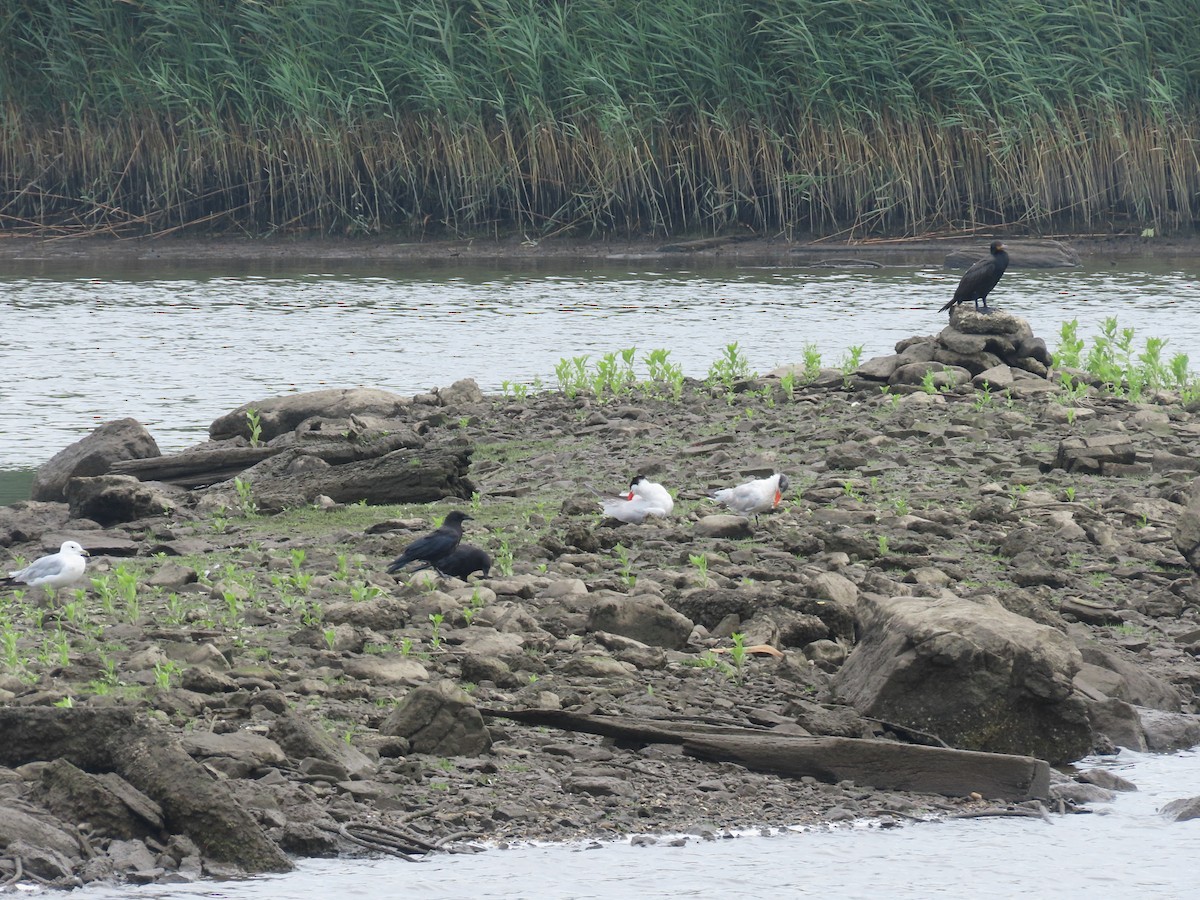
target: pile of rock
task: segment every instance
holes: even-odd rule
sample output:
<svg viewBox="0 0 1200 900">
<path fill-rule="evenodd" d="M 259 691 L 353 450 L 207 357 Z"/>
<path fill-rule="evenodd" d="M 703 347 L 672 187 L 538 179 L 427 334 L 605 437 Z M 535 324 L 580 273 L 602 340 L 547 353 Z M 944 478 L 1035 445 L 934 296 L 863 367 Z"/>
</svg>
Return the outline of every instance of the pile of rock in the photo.
<svg viewBox="0 0 1200 900">
<path fill-rule="evenodd" d="M 1053 360 L 1044 340 L 1034 336 L 1031 326 L 1025 319 L 997 310 L 986 314 L 964 306 L 956 306 L 950 310 L 950 324 L 935 336 L 914 336 L 896 343 L 896 354 L 871 358 L 854 373 L 861 378 L 887 384 L 902 391 L 919 389 L 932 376 L 932 386 L 939 390 L 952 388 L 968 383 L 1003 390 L 1021 382 L 1028 386 L 1031 381 L 1046 386 Z"/>
</svg>

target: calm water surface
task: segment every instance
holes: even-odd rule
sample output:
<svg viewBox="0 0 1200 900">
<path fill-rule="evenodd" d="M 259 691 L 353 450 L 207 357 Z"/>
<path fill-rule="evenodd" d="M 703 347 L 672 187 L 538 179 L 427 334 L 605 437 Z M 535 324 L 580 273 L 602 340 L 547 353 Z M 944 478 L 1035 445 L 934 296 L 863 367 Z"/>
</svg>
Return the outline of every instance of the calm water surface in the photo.
<svg viewBox="0 0 1200 900">
<path fill-rule="evenodd" d="M 667 269 L 642 263 L 588 262 L 508 272 L 482 265 L 414 268 L 365 263 L 334 268 L 186 268 L 148 265 L 116 271 L 36 264 L 28 272 L 10 260 L 0 272 L 0 470 L 36 466 L 102 422 L 130 415 L 148 427 L 166 452 L 204 440 L 209 422 L 242 403 L 294 391 L 363 385 L 409 395 L 465 377 L 474 377 L 485 390 L 499 392 L 506 381 L 555 385 L 554 366 L 562 357 L 601 354 L 636 345 L 639 361 L 648 350 L 666 347 L 688 375 L 703 377 L 728 344 L 736 341 L 756 371 L 802 360 L 805 345 L 816 345 L 826 364 L 836 364 L 854 344 L 863 347 L 864 358 L 889 352 L 900 338 L 939 331 L 947 319 L 935 310 L 952 291 L 959 274 L 933 266 L 854 271 L 767 267 Z M 1078 319 L 1083 334 L 1092 334 L 1107 315 L 1137 329 L 1139 346 L 1145 336 L 1170 337 L 1168 352 L 1187 352 L 1200 368 L 1200 321 L 1193 312 L 1200 284 L 1200 265 L 1157 264 L 1153 267 L 1008 272 L 993 299 L 1028 320 L 1053 349 L 1063 320 Z"/>
<path fill-rule="evenodd" d="M 847 900 L 950 898 L 1005 898 L 1028 897 L 1179 900 L 1200 896 L 1195 863 L 1200 851 L 1200 820 L 1168 823 L 1156 811 L 1172 799 L 1200 795 L 1200 757 L 1194 752 L 1162 756 L 1122 752 L 1116 759 L 1086 761 L 1109 767 L 1138 785 L 1140 792 L 1120 794 L 1112 804 L 1096 804 L 1091 815 L 1051 816 L 1051 820 L 1004 818 L 921 824 L 889 829 L 867 826 L 744 837 L 714 842 L 689 841 L 684 847 L 632 847 L 628 842 L 493 850 L 473 856 L 439 856 L 417 863 L 389 860 L 304 862 L 295 873 L 239 883 L 210 883 L 168 888 L 92 888 L 71 894 L 80 900 L 219 898 L 223 900 L 307 900 L 314 897 L 365 898 L 409 897 L 430 900 L 525 898 L 532 900 L 626 900 L 630 898 L 705 898 L 751 896 L 843 898 Z"/>
</svg>

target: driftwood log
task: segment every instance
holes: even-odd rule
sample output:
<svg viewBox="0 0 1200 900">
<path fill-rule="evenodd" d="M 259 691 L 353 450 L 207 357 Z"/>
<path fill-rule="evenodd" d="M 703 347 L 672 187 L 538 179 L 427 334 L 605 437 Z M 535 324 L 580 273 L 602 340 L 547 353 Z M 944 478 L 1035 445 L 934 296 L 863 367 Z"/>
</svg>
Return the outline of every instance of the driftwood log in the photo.
<svg viewBox="0 0 1200 900">
<path fill-rule="evenodd" d="M 792 777 L 810 776 L 831 783 L 846 780 L 884 790 L 901 790 L 961 797 L 976 792 L 989 799 L 1019 801 L 1047 798 L 1049 791 L 1049 763 L 1030 757 L 915 745 L 884 740 L 784 735 L 766 729 L 578 714 L 557 710 L 479 710 L 486 716 L 507 718 L 521 722 L 607 736 L 628 744 L 680 744 L 685 754 L 701 759 L 735 762 L 750 769 Z"/>
<path fill-rule="evenodd" d="M 218 862 L 233 863 L 248 873 L 289 872 L 293 865 L 224 784 L 213 779 L 168 732 L 157 730 L 125 709 L 0 708 L 0 765 L 13 767 L 37 761 L 64 759 L 81 769 L 93 773 L 114 772 L 162 806 L 164 825 L 173 832 L 185 834 L 195 841 L 205 855 Z"/>
<path fill-rule="evenodd" d="M 110 468 L 110 473 L 132 475 L 142 481 L 158 481 L 190 488 L 208 486 L 229 480 L 249 468 L 286 451 L 299 450 L 305 455 L 321 459 L 333 466 L 383 456 L 396 450 L 421 448 L 426 442 L 410 428 L 404 427 L 391 432 L 352 440 L 324 434 L 315 435 L 307 434 L 292 441 L 260 446 L 226 446 L 191 450 L 164 456 L 115 462 Z"/>
<path fill-rule="evenodd" d="M 208 450 L 197 450 L 153 458 L 126 460 L 113 463 L 109 469 L 112 474 L 132 475 L 142 481 L 158 481 L 190 488 L 206 486 L 231 479 L 246 469 L 280 452 L 280 448 L 239 446 Z"/>
<path fill-rule="evenodd" d="M 254 500 L 260 510 L 268 512 L 305 505 L 323 495 L 343 503 L 365 502 L 371 505 L 432 502 L 448 497 L 469 499 L 476 488 L 468 477 L 471 449 L 464 446 L 450 449 L 398 450 L 379 457 L 318 468 L 303 467 L 295 474 L 277 474 L 266 477 L 252 476 L 251 481 Z"/>
</svg>

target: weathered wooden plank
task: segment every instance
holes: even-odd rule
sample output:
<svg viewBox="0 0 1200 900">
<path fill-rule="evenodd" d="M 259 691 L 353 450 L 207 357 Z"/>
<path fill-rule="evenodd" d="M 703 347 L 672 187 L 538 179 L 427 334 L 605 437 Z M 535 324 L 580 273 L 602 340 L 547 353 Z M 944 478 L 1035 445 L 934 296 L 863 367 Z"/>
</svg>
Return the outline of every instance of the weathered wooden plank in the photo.
<svg viewBox="0 0 1200 900">
<path fill-rule="evenodd" d="M 1045 798 L 1049 792 L 1049 764 L 1031 757 L 922 746 L 882 740 L 833 737 L 810 737 L 756 734 L 744 736 L 698 736 L 684 741 L 684 753 L 703 759 L 734 762 L 758 771 L 768 771 L 791 777 L 809 776 L 834 783 L 844 780 L 888 790 L 903 790 L 960 797 L 976 792 L 986 798 L 1017 801 Z"/>
<path fill-rule="evenodd" d="M 484 715 L 602 735 L 629 742 L 681 744 L 686 754 L 703 759 L 735 762 L 750 769 L 794 777 L 810 776 L 831 783 L 847 780 L 885 790 L 903 790 L 963 797 L 975 792 L 987 798 L 1019 801 L 1049 796 L 1049 764 L 1031 757 L 952 749 L 882 740 L 816 736 L 783 735 L 771 730 L 681 721 L 677 722 L 577 714 L 559 710 L 480 710 Z"/>
<path fill-rule="evenodd" d="M 110 469 L 111 473 L 132 475 L 143 481 L 159 481 L 187 487 L 205 486 L 229 479 L 248 468 L 280 452 L 280 448 L 264 447 L 230 447 L 211 450 L 198 450 L 154 458 L 127 460 L 113 463 Z"/>
</svg>

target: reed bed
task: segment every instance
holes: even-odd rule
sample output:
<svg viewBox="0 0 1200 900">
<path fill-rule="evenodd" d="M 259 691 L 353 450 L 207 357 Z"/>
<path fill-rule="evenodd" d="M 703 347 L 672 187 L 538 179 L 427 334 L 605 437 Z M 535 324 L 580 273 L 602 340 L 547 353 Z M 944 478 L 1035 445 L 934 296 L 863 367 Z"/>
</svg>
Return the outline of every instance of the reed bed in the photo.
<svg viewBox="0 0 1200 900">
<path fill-rule="evenodd" d="M 1126 230 L 1191 228 L 1200 218 L 1200 20 L 1193 0 L 1015 0 L 999 5 L 978 0 L 757 0 L 237 0 L 41 0 L 0 17 L 0 229 L 169 231 L 197 227 L 261 234 L 281 231 L 558 234 L 567 232 L 908 234 L 968 228 Z"/>
</svg>

